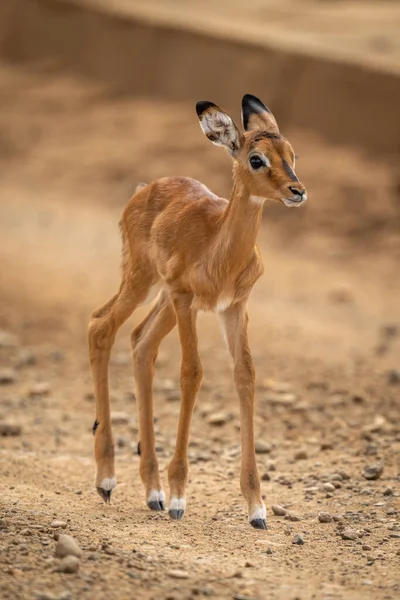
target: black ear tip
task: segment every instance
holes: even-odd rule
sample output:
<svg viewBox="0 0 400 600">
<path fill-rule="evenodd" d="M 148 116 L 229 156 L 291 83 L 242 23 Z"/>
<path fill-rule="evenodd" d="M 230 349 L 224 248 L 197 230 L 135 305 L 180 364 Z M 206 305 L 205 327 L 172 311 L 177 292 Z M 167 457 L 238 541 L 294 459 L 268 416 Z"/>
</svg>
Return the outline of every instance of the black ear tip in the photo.
<svg viewBox="0 0 400 600">
<path fill-rule="evenodd" d="M 244 94 L 242 101 L 242 109 L 249 113 L 253 112 L 258 113 L 265 111 L 271 113 L 267 106 L 257 97 L 251 94 Z"/>
<path fill-rule="evenodd" d="M 196 110 L 197 114 L 199 117 L 208 109 L 216 106 L 215 104 L 209 101 L 200 101 L 196 103 Z"/>
</svg>

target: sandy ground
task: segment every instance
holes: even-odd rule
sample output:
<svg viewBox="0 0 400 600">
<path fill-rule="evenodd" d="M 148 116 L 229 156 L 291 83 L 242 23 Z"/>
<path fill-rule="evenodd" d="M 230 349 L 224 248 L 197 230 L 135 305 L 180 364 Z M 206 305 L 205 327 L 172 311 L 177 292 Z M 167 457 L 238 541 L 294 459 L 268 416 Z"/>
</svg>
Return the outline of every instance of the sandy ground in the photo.
<svg viewBox="0 0 400 600">
<path fill-rule="evenodd" d="M 248 525 L 239 487 L 239 421 L 230 363 L 215 315 L 200 315 L 198 326 L 205 375 L 193 420 L 187 514 L 181 523 L 147 510 L 138 473 L 136 408 L 129 350 L 129 330 L 147 311 L 141 307 L 118 336 L 110 370 L 118 485 L 109 507 L 102 504 L 93 487 L 92 429 L 94 406 L 86 346 L 86 328 L 90 312 L 109 298 L 118 284 L 119 240 L 117 224 L 120 212 L 138 182 L 172 173 L 196 176 L 221 195 L 229 191 L 229 159 L 201 136 L 192 107 L 139 100 L 110 99 L 101 89 L 89 88 L 83 83 L 0 67 L 2 112 L 0 116 L 0 164 L 2 171 L 0 202 L 1 297 L 0 329 L 0 426 L 7 435 L 1 438 L 0 585 L 2 599 L 61 599 L 187 598 L 203 597 L 249 599 L 387 600 L 398 597 L 400 584 L 400 493 L 399 358 L 400 342 L 399 213 L 394 168 L 345 149 L 330 146 L 304 132 L 286 132 L 300 156 L 297 170 L 309 189 L 309 201 L 304 210 L 290 211 L 280 206 L 267 206 L 259 241 L 267 269 L 249 301 L 250 333 L 257 374 L 256 438 L 262 443 L 257 456 L 268 513 L 269 531 L 255 531 Z M 174 443 L 179 407 L 179 346 L 175 331 L 164 341 L 157 364 L 155 388 L 157 446 L 164 484 Z M 61 574 L 55 552 L 56 538 L 62 532 L 73 535 L 83 549 L 78 574 Z M 384 471 L 376 481 L 364 478 L 364 468 L 379 463 Z M 271 504 L 283 505 L 288 516 L 274 516 Z M 331 522 L 319 522 L 320 512 L 330 513 Z M 304 545 L 293 544 L 296 534 L 301 534 Z M 220 413 L 220 425 L 212 424 L 215 413 Z"/>
</svg>

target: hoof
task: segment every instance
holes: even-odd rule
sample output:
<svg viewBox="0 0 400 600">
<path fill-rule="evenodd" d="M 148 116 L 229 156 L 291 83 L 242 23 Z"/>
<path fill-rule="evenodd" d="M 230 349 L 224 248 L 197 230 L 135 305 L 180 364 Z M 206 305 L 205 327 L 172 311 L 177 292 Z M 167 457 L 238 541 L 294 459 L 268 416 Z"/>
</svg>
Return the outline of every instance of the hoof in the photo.
<svg viewBox="0 0 400 600">
<path fill-rule="evenodd" d="M 176 520 L 180 520 L 182 519 L 184 514 L 184 510 L 182 509 L 170 509 L 169 511 L 169 515 L 171 519 Z"/>
<path fill-rule="evenodd" d="M 165 506 L 163 501 L 156 500 L 152 500 L 147 503 L 148 508 L 154 511 L 163 511 L 165 510 Z"/>
<path fill-rule="evenodd" d="M 253 519 L 250 523 L 253 528 L 258 529 L 267 530 L 267 525 L 266 520 L 261 518 L 256 518 L 258 519 Z"/>
<path fill-rule="evenodd" d="M 102 499 L 106 504 L 109 504 L 111 499 L 112 490 L 106 490 L 100 487 L 96 487 L 96 489 L 98 493 Z"/>
</svg>

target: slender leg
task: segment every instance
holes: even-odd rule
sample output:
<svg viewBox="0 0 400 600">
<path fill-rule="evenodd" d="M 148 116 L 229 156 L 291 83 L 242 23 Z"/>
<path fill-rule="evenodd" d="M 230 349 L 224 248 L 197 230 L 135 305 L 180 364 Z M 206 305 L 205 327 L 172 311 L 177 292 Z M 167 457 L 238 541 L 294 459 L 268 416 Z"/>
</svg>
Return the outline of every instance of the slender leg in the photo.
<svg viewBox="0 0 400 600">
<path fill-rule="evenodd" d="M 176 323 L 175 313 L 170 298 L 166 292 L 162 292 L 156 304 L 142 323 L 133 330 L 131 337 L 133 355 L 134 373 L 137 391 L 139 423 L 140 455 L 140 475 L 145 487 L 147 504 L 151 510 L 164 510 L 165 502 L 165 496 L 160 479 L 156 454 L 153 420 L 153 406 L 152 385 L 154 373 L 154 365 L 157 355 L 159 345 L 164 337 L 172 330 Z"/>
<path fill-rule="evenodd" d="M 105 502 L 110 501 L 112 491 L 116 485 L 114 466 L 114 444 L 111 427 L 108 376 L 108 368 L 111 350 L 115 339 L 116 332 L 131 314 L 139 302 L 145 298 L 148 288 L 143 282 L 137 286 L 127 278 L 123 282 L 118 293 L 102 307 L 93 313 L 89 326 L 89 352 L 93 377 L 96 403 L 96 418 L 93 428 L 93 432 L 95 436 L 95 454 L 96 468 L 95 483 L 97 491 Z"/>
<path fill-rule="evenodd" d="M 191 307 L 192 296 L 187 294 L 173 295 L 174 307 L 178 324 L 182 353 L 181 376 L 181 406 L 178 427 L 176 446 L 173 458 L 169 466 L 168 473 L 170 492 L 169 514 L 172 519 L 182 519 L 186 505 L 185 496 L 185 490 L 187 481 L 188 467 L 187 453 L 191 420 L 197 394 L 202 378 L 202 368 L 198 351 L 198 343 L 195 325 L 196 313 Z"/>
<path fill-rule="evenodd" d="M 234 380 L 240 403 L 242 459 L 241 468 L 241 490 L 248 504 L 249 521 L 252 526 L 259 529 L 266 529 L 266 509 L 261 497 L 259 477 L 255 458 L 254 435 L 254 384 L 255 376 L 253 363 L 248 343 L 247 330 L 248 318 L 245 304 L 228 308 L 221 316 L 221 320 L 229 349 L 234 361 Z"/>
</svg>

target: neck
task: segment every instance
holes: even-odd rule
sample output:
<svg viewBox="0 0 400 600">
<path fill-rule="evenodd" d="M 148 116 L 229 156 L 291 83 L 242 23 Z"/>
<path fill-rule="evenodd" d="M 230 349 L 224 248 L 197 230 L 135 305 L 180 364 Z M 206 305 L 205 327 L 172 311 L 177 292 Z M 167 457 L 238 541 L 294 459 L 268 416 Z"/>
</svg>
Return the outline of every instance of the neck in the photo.
<svg viewBox="0 0 400 600">
<path fill-rule="evenodd" d="M 261 198 L 251 196 L 243 184 L 234 179 L 230 201 L 223 215 L 220 233 L 220 243 L 219 247 L 223 254 L 222 261 L 228 261 L 230 264 L 245 265 L 253 253 L 256 242 L 256 238 L 261 224 L 263 202 Z"/>
</svg>

